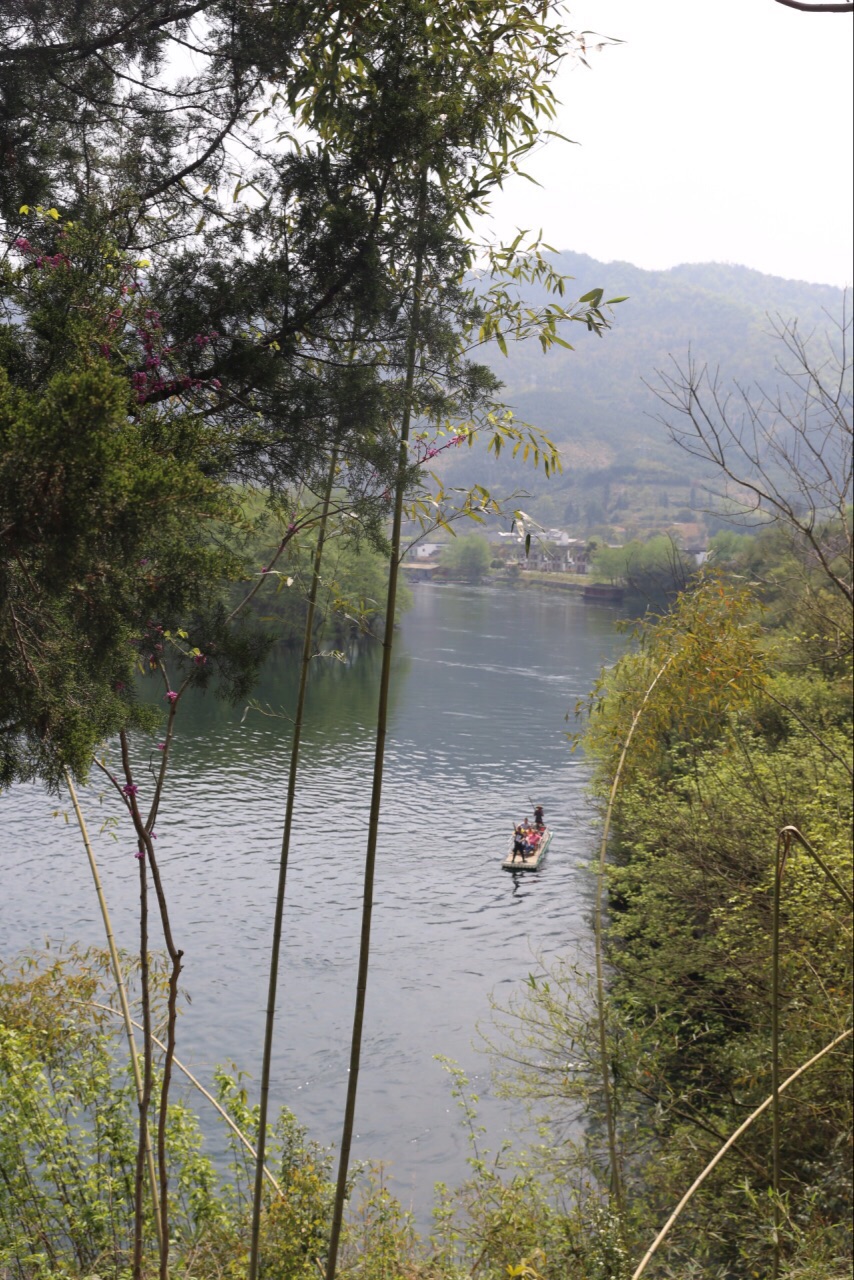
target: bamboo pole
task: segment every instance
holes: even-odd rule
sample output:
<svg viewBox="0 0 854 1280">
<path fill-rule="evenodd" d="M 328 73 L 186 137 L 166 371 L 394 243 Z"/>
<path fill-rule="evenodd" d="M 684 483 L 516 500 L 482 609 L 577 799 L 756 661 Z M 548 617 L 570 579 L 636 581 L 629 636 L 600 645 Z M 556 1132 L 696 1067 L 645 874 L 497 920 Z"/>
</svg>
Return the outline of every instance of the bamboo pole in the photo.
<svg viewBox="0 0 854 1280">
<path fill-rule="evenodd" d="M 621 1221 L 623 1214 L 622 1182 L 620 1173 L 608 1051 L 605 1012 L 604 952 L 603 937 L 603 903 L 608 839 L 614 805 L 629 747 L 640 718 L 658 682 L 673 660 L 672 654 L 659 670 L 646 691 L 633 719 L 621 751 L 609 794 L 599 851 L 594 918 L 596 982 L 597 986 L 597 1013 L 600 1065 L 605 1107 L 610 1167 L 611 1192 Z"/>
<path fill-rule="evenodd" d="M 65 780 L 89 863 L 103 920 L 112 969 L 121 1007 L 121 1016 L 124 1023 L 138 1101 L 141 1108 L 143 1103 L 143 1084 L 133 1029 L 136 1025 L 131 1017 L 128 999 L 106 899 L 84 817 L 70 772 L 65 769 Z M 141 1123 L 152 1196 L 154 1220 L 159 1244 L 161 1232 L 157 1178 L 152 1149 L 148 1135 L 147 1117 L 141 1109 Z"/>
<path fill-rule="evenodd" d="M 415 375 L 418 354 L 425 255 L 424 236 L 427 209 L 428 181 L 426 165 L 421 174 L 416 228 L 417 246 L 413 287 L 413 306 L 407 345 L 403 409 L 399 442 L 398 478 L 395 487 L 389 575 L 385 615 L 372 789 L 365 865 L 360 945 L 347 1091 L 329 1248 L 326 1265 L 326 1280 L 335 1280 L 354 1122 L 369 964 L 375 865 L 382 790 L 385 742 L 387 729 L 393 635 L 401 538 L 402 517 Z"/>
<path fill-rule="evenodd" d="M 167 1005 L 167 1037 L 163 1062 L 158 1113 L 157 1142 L 157 1163 L 159 1176 L 161 1233 L 159 1280 L 168 1280 L 168 1272 L 170 1241 L 169 1224 L 168 1175 L 166 1148 L 166 1127 L 168 1112 L 168 1101 L 177 1019 L 178 981 L 182 967 L 183 951 L 175 946 L 167 902 L 160 874 L 150 827 L 144 822 L 139 809 L 131 767 L 127 733 L 123 728 L 119 735 L 123 771 L 126 781 L 124 791 L 139 842 L 139 849 L 145 856 L 140 859 L 141 913 L 141 946 L 144 1011 L 148 983 L 146 969 L 147 945 L 147 899 L 146 860 L 150 867 L 166 946 L 170 960 Z M 150 1054 L 146 1051 L 144 1082 L 151 1080 Z M 151 1037 L 147 1014 L 144 1019 L 146 1041 Z M 165 776 L 161 768 L 161 779 Z"/>
<path fill-rule="evenodd" d="M 700 1174 L 679 1202 L 632 1275 L 631 1280 L 639 1280 L 647 1265 L 669 1232 L 682 1211 L 698 1189 L 728 1151 L 746 1130 L 773 1102 L 774 1094 L 770 1094 L 765 1100 L 734 1132 Z M 850 1027 L 838 1036 L 794 1072 L 779 1086 L 778 1094 L 782 1092 L 823 1057 L 853 1034 Z"/>
<path fill-rule="evenodd" d="M 315 552 L 305 628 L 287 788 L 286 808 L 280 858 L 274 919 L 260 1090 L 260 1102 L 251 1233 L 249 1280 L 256 1280 L 259 1267 L 260 1226 L 272 1051 L 284 906 L 291 834 L 296 792 L 296 783 L 309 669 L 312 655 L 315 612 L 328 516 L 337 465 L 337 449 L 333 449 L 326 484 Z"/>
<path fill-rule="evenodd" d="M 780 829 L 779 836 L 789 841 L 794 837 L 801 845 L 805 849 L 838 891 L 850 909 L 854 906 L 854 899 L 848 889 L 843 885 L 826 864 L 810 843 L 794 825 L 788 825 Z"/>
<path fill-rule="evenodd" d="M 780 1238 L 782 1223 L 780 1200 L 780 1097 L 779 1023 L 780 967 L 780 913 L 782 882 L 790 840 L 785 834 L 778 837 L 775 855 L 772 920 L 772 1006 L 771 1011 L 772 1067 L 772 1185 L 774 1201 L 774 1232 L 772 1266 L 772 1280 L 778 1280 L 780 1264 Z"/>
<path fill-rule="evenodd" d="M 207 1099 L 253 1157 L 257 1158 L 257 1150 L 219 1102 L 178 1058 L 173 1057 L 174 1064 L 197 1090 Z M 281 1186 L 269 1169 L 264 1165 L 264 1174 L 277 1193 L 281 1196 L 284 1194 Z M 76 1001 L 115 1015 L 120 1016 L 111 1006 L 94 1001 Z M 152 1035 L 152 1042 L 165 1051 L 165 1044 L 157 1037 Z M 132 1026 L 142 1030 L 141 1024 L 131 1019 Z"/>
</svg>

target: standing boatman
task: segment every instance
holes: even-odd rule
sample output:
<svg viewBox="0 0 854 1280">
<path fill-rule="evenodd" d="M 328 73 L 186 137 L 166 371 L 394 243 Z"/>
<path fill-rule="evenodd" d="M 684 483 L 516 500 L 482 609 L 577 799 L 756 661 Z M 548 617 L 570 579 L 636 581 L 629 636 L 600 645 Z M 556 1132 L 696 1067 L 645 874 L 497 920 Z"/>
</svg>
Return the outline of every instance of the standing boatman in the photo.
<svg viewBox="0 0 854 1280">
<path fill-rule="evenodd" d="M 544 829 L 544 810 L 542 805 L 539 804 L 535 806 L 534 813 L 534 821 L 538 830 Z"/>
</svg>

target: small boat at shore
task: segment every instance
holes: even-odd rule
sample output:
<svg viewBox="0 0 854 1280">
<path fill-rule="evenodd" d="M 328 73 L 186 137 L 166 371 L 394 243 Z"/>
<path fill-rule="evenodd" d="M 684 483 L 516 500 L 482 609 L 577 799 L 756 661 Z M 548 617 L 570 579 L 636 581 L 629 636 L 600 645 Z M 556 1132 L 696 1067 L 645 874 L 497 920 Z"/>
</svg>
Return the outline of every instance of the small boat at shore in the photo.
<svg viewBox="0 0 854 1280">
<path fill-rule="evenodd" d="M 513 839 L 511 839 L 507 855 L 502 863 L 502 869 L 510 871 L 533 871 L 539 868 L 545 857 L 552 838 L 552 830 L 547 826 L 538 839 L 535 847 L 522 856 L 513 853 Z"/>
</svg>

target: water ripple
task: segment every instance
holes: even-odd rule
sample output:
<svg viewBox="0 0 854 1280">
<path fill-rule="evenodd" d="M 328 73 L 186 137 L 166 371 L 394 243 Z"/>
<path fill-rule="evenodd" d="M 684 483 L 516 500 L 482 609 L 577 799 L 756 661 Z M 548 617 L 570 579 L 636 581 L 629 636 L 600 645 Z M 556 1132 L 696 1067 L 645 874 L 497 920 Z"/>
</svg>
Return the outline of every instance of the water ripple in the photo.
<svg viewBox="0 0 854 1280">
<path fill-rule="evenodd" d="M 490 990 L 509 994 L 535 965 L 531 949 L 566 950 L 589 937 L 590 891 L 583 865 L 592 848 L 584 762 L 568 753 L 564 715 L 624 642 L 608 629 L 608 612 L 526 592 L 524 629 L 508 626 L 508 598 L 499 591 L 417 585 L 414 609 L 404 622 L 395 668 L 374 896 L 374 932 L 354 1156 L 390 1161 L 392 1183 L 425 1217 L 433 1178 L 464 1178 L 466 1149 L 437 1052 L 459 1060 L 470 1073 L 485 1069 L 472 1050 L 478 1020 L 488 1018 Z M 158 851 L 178 944 L 186 951 L 182 983 L 193 999 L 179 1026 L 179 1056 L 203 1073 L 222 1060 L 258 1072 L 289 751 L 289 720 L 254 720 L 205 697 L 180 720 L 173 769 L 158 826 Z M 312 677 L 289 867 L 272 1088 L 276 1104 L 290 1104 L 318 1140 L 337 1141 L 346 1082 L 374 741 L 368 725 L 376 702 L 376 663 L 366 662 Z M 100 943 L 100 923 L 75 829 L 61 817 L 67 805 L 23 785 L 0 797 L 0 935 L 5 953 L 40 946 L 46 937 Z M 94 784 L 82 796 L 118 940 L 131 951 L 136 944 L 137 878 L 133 839 L 98 829 L 110 810 Z M 531 811 L 533 793 L 544 805 L 556 835 L 542 870 L 513 878 L 500 870 L 512 823 Z M 493 1150 L 511 1125 L 513 1111 L 478 1080 L 482 1114 Z M 292 705 L 293 666 L 282 663 L 259 692 L 258 702 L 275 708 Z M 139 744 L 143 792 L 150 749 Z"/>
</svg>

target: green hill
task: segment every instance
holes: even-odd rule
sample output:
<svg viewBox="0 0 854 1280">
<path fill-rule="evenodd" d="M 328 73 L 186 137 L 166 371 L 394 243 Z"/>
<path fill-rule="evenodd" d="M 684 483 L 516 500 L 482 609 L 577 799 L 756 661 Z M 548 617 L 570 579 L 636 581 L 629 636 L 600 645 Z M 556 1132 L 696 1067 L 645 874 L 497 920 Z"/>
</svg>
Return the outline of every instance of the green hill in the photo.
<svg viewBox="0 0 854 1280">
<path fill-rule="evenodd" d="M 613 329 L 600 339 L 580 325 L 567 326 L 566 336 L 576 350 L 553 349 L 544 356 L 536 340 L 510 347 L 507 359 L 492 351 L 485 358 L 505 382 L 504 397 L 517 416 L 542 428 L 560 445 L 565 471 L 550 481 L 509 460 L 485 459 L 482 451 L 454 455 L 443 468 L 443 478 L 457 484 L 478 480 L 499 491 L 521 486 L 532 495 L 527 507 L 542 521 L 589 532 L 592 526 L 626 527 L 631 533 L 664 524 L 709 506 L 699 465 L 673 445 L 657 416 L 662 409 L 649 385 L 657 383 L 657 371 L 692 357 L 742 384 L 772 383 L 780 344 L 770 337 L 771 319 L 798 319 L 801 331 L 826 330 L 830 317 L 841 314 L 842 289 L 773 277 L 744 267 L 721 264 L 686 265 L 652 272 L 622 262 L 603 263 L 585 255 L 565 252 L 555 256 L 558 268 L 575 279 L 566 292 L 573 298 L 601 286 L 606 297 L 628 295 L 628 300 L 614 308 Z M 529 289 L 524 296 L 534 303 L 546 300 L 544 293 Z"/>
</svg>

